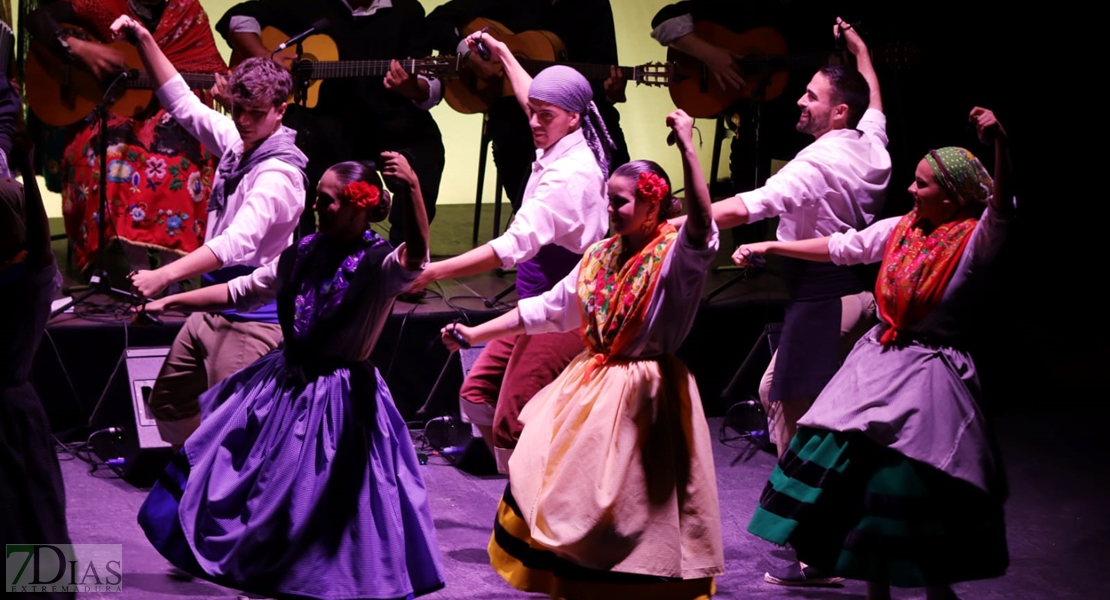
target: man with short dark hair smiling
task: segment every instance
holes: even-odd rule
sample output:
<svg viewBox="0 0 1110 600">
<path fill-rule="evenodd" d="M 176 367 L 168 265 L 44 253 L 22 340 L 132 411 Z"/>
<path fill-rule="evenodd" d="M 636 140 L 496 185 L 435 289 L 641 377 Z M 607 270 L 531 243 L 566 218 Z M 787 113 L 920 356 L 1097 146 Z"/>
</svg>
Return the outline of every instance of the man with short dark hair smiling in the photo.
<svg viewBox="0 0 1110 600">
<path fill-rule="evenodd" d="M 891 171 L 879 85 L 866 45 L 849 24 L 838 18 L 833 34 L 844 37 L 849 50 L 856 58 L 858 69 L 837 65 L 823 67 L 813 76 L 798 104 L 801 112 L 795 129 L 816 139 L 761 187 L 713 204 L 713 217 L 721 230 L 778 216 L 777 240 L 783 241 L 804 240 L 867 227 L 881 211 Z M 846 346 L 871 325 L 874 300 L 867 277 L 852 268 L 781 258 L 781 270 L 790 295 L 779 343 L 758 389 L 780 457 L 786 451 L 796 431 L 797 423 L 840 365 Z M 808 567 L 793 564 L 781 571 L 775 569 L 765 575 L 766 582 L 784 585 L 822 584 L 831 582 Z"/>
</svg>

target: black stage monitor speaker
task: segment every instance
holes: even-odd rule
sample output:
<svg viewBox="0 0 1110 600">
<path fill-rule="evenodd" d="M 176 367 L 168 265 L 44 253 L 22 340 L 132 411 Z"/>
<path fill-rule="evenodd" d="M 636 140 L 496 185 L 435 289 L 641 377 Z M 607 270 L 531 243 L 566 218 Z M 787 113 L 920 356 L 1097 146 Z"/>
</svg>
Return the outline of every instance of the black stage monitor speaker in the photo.
<svg viewBox="0 0 1110 600">
<path fill-rule="evenodd" d="M 131 347 L 124 350 L 122 371 L 118 370 L 110 381 L 92 422 L 94 432 L 115 427 L 115 434 L 95 435 L 93 449 L 99 457 L 120 472 L 124 479 L 139 485 L 149 485 L 155 480 L 172 456 L 172 446 L 161 439 L 154 419 L 149 410 L 148 399 L 170 347 Z"/>
</svg>

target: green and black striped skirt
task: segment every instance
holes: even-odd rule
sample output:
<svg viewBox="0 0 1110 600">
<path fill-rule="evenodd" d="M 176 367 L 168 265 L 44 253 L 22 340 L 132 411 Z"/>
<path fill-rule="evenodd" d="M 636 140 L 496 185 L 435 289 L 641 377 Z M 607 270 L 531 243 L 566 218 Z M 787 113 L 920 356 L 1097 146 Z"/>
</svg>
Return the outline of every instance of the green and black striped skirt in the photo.
<svg viewBox="0 0 1110 600">
<path fill-rule="evenodd" d="M 776 544 L 792 546 L 801 561 L 832 575 L 905 587 L 935 586 L 1002 575 L 1009 566 L 1001 501 L 972 485 L 873 442 L 862 433 L 847 433 L 801 428 L 773 472 L 747 530 Z"/>
</svg>

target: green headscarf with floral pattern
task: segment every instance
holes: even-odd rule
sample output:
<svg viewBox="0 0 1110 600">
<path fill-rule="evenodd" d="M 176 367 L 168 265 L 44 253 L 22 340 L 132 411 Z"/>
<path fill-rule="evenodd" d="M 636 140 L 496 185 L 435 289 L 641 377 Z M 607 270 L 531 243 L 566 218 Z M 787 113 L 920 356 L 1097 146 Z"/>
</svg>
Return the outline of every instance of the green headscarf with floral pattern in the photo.
<svg viewBox="0 0 1110 600">
<path fill-rule="evenodd" d="M 940 186 L 947 192 L 951 199 L 960 205 L 980 209 L 986 205 L 993 191 L 993 180 L 979 160 L 969 150 L 959 147 L 944 147 L 930 152 L 924 157 L 932 169 Z"/>
</svg>

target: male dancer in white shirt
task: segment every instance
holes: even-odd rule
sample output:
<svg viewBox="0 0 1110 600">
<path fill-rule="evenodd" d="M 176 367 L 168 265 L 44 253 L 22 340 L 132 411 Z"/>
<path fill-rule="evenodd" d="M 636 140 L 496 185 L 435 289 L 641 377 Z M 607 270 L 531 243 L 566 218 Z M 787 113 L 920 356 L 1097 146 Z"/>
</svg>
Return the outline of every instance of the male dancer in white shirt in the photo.
<svg viewBox="0 0 1110 600">
<path fill-rule="evenodd" d="M 212 185 L 205 244 L 185 257 L 156 270 L 133 273 L 130 280 L 137 291 L 147 298 L 155 297 L 171 283 L 202 275 L 205 284 L 222 283 L 275 260 L 290 243 L 305 204 L 305 156 L 294 144 L 296 133 L 280 124 L 293 83 L 290 74 L 268 58 L 251 58 L 238 65 L 225 84 L 233 115 L 230 119 L 207 106 L 192 92 L 141 23 L 122 28 L 135 30 L 134 41 L 158 87 L 157 96 L 170 115 L 221 159 Z M 279 345 L 282 335 L 273 303 L 253 312 L 196 313 L 190 316 L 175 339 L 148 401 L 163 439 L 177 448 L 200 424 L 199 394 Z M 122 15 L 112 28 L 121 32 Z"/>
<path fill-rule="evenodd" d="M 870 225 L 881 211 L 891 171 L 879 84 L 865 44 L 849 24 L 838 18 L 833 34 L 843 36 L 858 65 L 855 70 L 838 65 L 823 67 L 813 76 L 798 104 L 801 112 L 796 129 L 816 139 L 761 187 L 713 204 L 713 217 L 721 229 L 779 216 L 776 238 L 783 241 L 811 239 Z M 850 343 L 872 324 L 874 301 L 869 281 L 847 268 L 785 259 L 781 263 L 790 298 L 786 310 L 780 343 L 761 381 L 759 395 L 767 412 L 779 457 L 788 449 L 800 419 L 838 368 Z M 835 581 L 796 563 L 783 570 L 766 573 L 766 582 L 784 585 L 820 585 Z"/>
<path fill-rule="evenodd" d="M 571 271 L 589 245 L 605 237 L 608 230 L 606 186 L 608 156 L 613 146 L 592 100 L 593 91 L 585 78 L 570 67 L 552 66 L 531 79 L 504 44 L 483 33 L 467 39 L 472 49 L 480 39 L 503 65 L 517 98 L 529 117 L 537 156 L 523 196 L 522 204 L 508 230 L 501 236 L 462 255 L 429 265 L 413 287 L 420 290 L 433 281 L 517 266 L 516 286 L 519 298 L 537 296 L 550 289 Z M 507 473 L 507 462 L 523 428 L 517 418 L 526 401 L 555 378 L 584 347 L 578 331 L 505 338 L 488 343 L 470 370 L 460 391 L 463 417 L 478 428 L 494 454 L 500 473 Z"/>
</svg>

